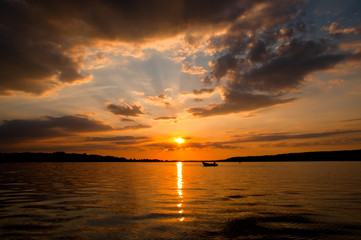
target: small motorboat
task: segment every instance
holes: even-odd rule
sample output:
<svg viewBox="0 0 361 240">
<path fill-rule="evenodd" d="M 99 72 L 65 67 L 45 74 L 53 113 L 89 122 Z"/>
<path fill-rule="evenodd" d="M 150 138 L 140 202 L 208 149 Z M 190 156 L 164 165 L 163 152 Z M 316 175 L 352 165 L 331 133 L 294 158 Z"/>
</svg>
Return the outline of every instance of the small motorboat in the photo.
<svg viewBox="0 0 361 240">
<path fill-rule="evenodd" d="M 206 162 L 202 161 L 203 166 L 205 167 L 214 166 L 218 166 L 218 165 L 215 161 L 211 162 Z"/>
</svg>

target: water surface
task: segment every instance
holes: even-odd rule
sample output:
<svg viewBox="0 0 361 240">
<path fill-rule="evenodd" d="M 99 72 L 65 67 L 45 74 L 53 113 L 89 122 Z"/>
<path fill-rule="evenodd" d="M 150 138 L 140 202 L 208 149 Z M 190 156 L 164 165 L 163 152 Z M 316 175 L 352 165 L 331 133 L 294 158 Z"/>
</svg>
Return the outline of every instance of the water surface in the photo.
<svg viewBox="0 0 361 240">
<path fill-rule="evenodd" d="M 218 167 L 204 167 L 199 163 L 0 163 L 0 239 L 361 239 L 361 162 L 299 162 L 273 163 L 220 163 Z"/>
</svg>

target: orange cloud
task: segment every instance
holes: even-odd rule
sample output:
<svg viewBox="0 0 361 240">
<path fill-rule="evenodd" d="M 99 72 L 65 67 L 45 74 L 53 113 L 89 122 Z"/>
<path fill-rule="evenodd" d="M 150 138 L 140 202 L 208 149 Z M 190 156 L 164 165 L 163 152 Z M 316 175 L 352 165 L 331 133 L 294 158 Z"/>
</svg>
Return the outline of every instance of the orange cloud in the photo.
<svg viewBox="0 0 361 240">
<path fill-rule="evenodd" d="M 361 25 L 360 25 L 356 27 L 343 28 L 341 24 L 337 22 L 332 22 L 330 26 L 326 27 L 323 27 L 322 30 L 327 31 L 329 31 L 329 33 L 335 35 L 352 34 L 360 34 L 361 32 Z"/>
<path fill-rule="evenodd" d="M 157 104 L 164 105 L 167 107 L 171 107 L 173 105 L 169 102 L 173 100 L 172 99 L 164 93 L 163 93 L 157 96 L 150 96 L 146 97 L 146 99 L 153 103 Z"/>
<path fill-rule="evenodd" d="M 182 65 L 182 72 L 194 75 L 201 75 L 207 72 L 208 71 L 203 68 L 204 67 L 199 66 L 195 66 L 188 62 L 184 62 Z"/>
</svg>

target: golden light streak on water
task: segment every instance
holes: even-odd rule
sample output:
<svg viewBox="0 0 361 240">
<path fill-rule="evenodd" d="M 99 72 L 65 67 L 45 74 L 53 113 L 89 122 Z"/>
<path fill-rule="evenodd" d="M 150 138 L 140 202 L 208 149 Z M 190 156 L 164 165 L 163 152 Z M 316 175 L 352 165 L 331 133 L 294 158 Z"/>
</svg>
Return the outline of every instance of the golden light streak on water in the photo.
<svg viewBox="0 0 361 240">
<path fill-rule="evenodd" d="M 182 190 L 183 185 L 182 170 L 182 162 L 178 162 L 177 165 L 177 180 L 178 190 Z"/>
<path fill-rule="evenodd" d="M 179 221 L 184 221 L 185 218 L 183 216 L 184 210 L 182 209 L 183 197 L 183 184 L 182 167 L 182 162 L 178 162 L 177 165 L 177 183 L 178 189 L 177 187 L 178 197 L 180 202 L 177 205 L 178 209 L 179 208 L 181 209 L 177 212 L 182 215 L 180 215 Z"/>
</svg>

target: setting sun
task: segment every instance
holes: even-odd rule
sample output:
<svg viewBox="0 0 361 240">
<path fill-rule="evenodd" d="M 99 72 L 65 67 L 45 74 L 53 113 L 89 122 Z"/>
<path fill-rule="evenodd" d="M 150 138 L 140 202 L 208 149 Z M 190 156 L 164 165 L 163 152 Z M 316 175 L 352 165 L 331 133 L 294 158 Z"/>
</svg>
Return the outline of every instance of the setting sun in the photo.
<svg viewBox="0 0 361 240">
<path fill-rule="evenodd" d="M 186 140 L 181 137 L 176 137 L 172 140 L 175 142 L 179 144 L 183 144 L 185 141 Z"/>
</svg>

